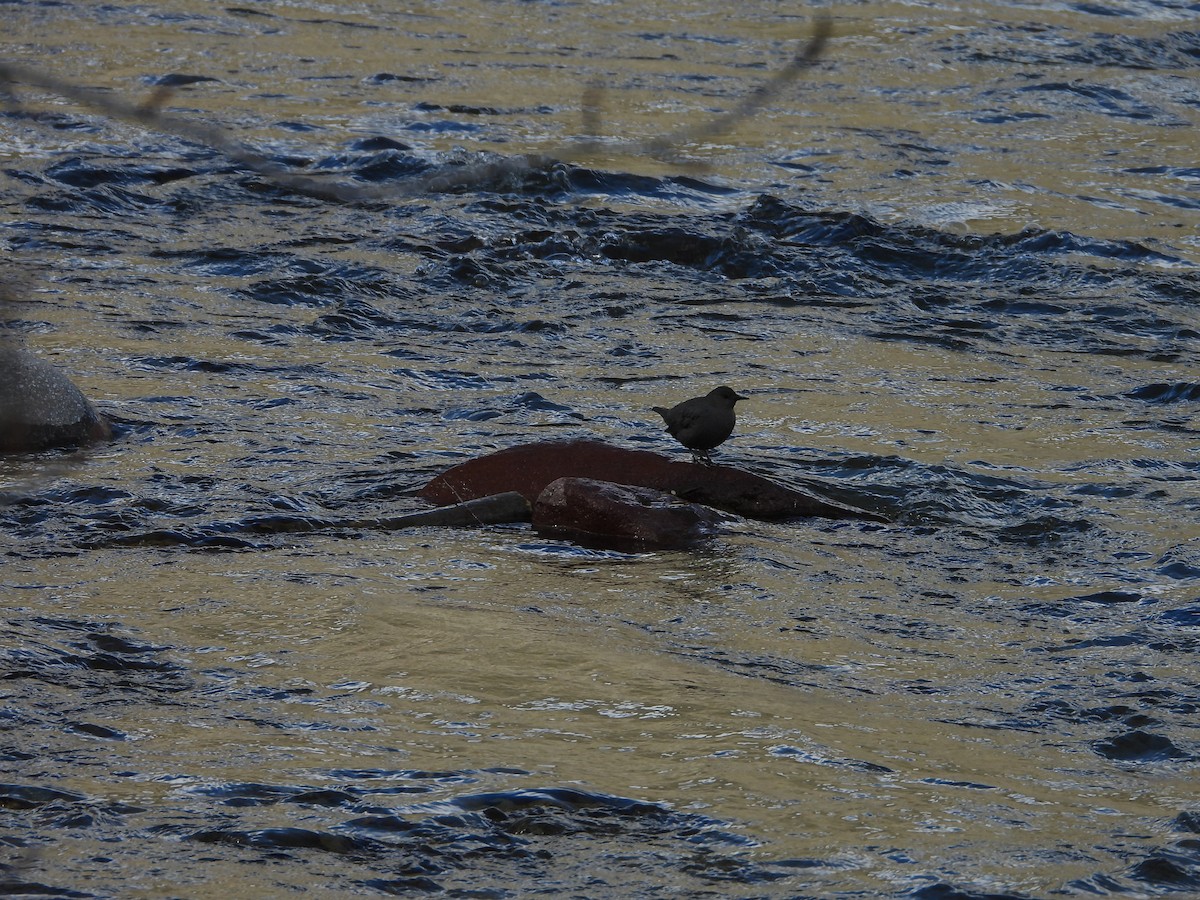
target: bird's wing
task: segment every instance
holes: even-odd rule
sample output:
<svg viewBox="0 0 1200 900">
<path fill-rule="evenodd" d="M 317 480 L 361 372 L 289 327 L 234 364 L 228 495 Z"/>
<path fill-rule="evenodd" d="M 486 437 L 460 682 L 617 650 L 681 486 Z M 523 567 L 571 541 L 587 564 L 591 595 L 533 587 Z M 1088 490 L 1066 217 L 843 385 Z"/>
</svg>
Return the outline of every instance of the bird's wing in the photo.
<svg viewBox="0 0 1200 900">
<path fill-rule="evenodd" d="M 695 407 L 690 407 L 685 404 L 680 408 L 674 410 L 671 419 L 668 423 L 668 430 L 673 436 L 692 427 L 701 416 L 702 410 Z"/>
</svg>

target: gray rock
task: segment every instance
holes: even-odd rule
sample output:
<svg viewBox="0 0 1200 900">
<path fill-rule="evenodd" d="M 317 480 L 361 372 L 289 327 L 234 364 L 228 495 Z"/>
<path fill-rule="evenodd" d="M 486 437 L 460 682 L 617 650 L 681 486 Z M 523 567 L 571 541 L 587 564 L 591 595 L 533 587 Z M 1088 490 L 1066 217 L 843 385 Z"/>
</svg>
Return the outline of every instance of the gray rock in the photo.
<svg viewBox="0 0 1200 900">
<path fill-rule="evenodd" d="M 0 339 L 0 453 L 29 452 L 53 448 L 79 446 L 86 443 L 111 437 L 111 425 L 59 369 L 19 347 Z"/>
</svg>

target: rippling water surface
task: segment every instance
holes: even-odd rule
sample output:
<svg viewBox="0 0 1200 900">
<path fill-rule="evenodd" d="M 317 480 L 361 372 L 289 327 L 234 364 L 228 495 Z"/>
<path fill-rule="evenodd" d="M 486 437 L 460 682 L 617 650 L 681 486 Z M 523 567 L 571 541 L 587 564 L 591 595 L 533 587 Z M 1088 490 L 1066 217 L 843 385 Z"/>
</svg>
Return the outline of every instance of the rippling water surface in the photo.
<svg viewBox="0 0 1200 900">
<path fill-rule="evenodd" d="M 291 195 L 209 149 L 29 90 L 0 119 L 4 246 L 37 280 L 4 317 L 38 354 L 64 367 L 120 428 L 111 446 L 0 460 L 0 582 L 5 600 L 0 878 L 6 891 L 84 897 L 444 894 L 448 896 L 1001 897 L 1189 895 L 1199 891 L 1200 519 L 1198 406 L 1200 11 L 1193 2 L 850 4 L 828 7 L 835 35 L 820 63 L 731 135 L 681 148 L 682 160 L 651 160 L 620 145 L 714 117 L 772 74 L 810 30 L 813 10 L 776 5 L 492 3 L 211 5 L 179 0 L 148 5 L 7 3 L 3 55 L 135 99 L 166 83 L 168 111 L 221 125 L 277 162 L 310 176 L 395 186 L 439 166 L 552 152 L 580 134 L 583 91 L 599 85 L 601 137 L 588 158 L 395 202 L 353 206 Z M 448 464 L 521 441 L 586 436 L 679 455 L 648 408 L 726 383 L 751 396 L 722 460 L 884 512 L 894 523 L 744 522 L 703 552 L 620 555 L 541 539 L 523 526 L 386 532 L 357 522 L 419 508 L 413 493 Z"/>
</svg>

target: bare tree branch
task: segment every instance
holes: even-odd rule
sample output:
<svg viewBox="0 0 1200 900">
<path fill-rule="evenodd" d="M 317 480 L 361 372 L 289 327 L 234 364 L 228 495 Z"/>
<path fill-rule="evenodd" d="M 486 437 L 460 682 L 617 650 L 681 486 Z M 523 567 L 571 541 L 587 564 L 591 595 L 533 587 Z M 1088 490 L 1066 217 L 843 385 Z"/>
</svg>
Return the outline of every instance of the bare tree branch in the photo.
<svg viewBox="0 0 1200 900">
<path fill-rule="evenodd" d="M 375 185 L 321 179 L 290 170 L 240 142 L 226 129 L 162 111 L 172 92 L 167 88 L 156 88 L 143 103 L 133 103 L 107 91 L 77 85 L 36 68 L 0 60 L 0 95 L 6 96 L 9 105 L 21 108 L 15 90 L 18 83 L 39 88 L 111 117 L 208 146 L 284 190 L 324 200 L 352 204 L 387 201 L 486 184 L 558 162 L 579 162 L 596 152 L 595 134 L 599 129 L 600 90 L 593 87 L 583 96 L 584 125 L 589 137 L 546 154 L 521 155 L 466 165 L 444 166 L 429 173 L 400 182 Z M 821 58 L 832 30 L 829 18 L 817 18 L 811 38 L 784 68 L 739 101 L 731 110 L 700 125 L 673 131 L 648 141 L 606 145 L 606 151 L 668 159 L 683 145 L 725 134 L 760 110 Z"/>
<path fill-rule="evenodd" d="M 832 22 L 827 16 L 821 16 L 815 20 L 813 33 L 806 45 L 795 55 L 785 67 L 744 97 L 729 111 L 701 124 L 677 130 L 647 141 L 616 145 L 608 147 L 634 155 L 646 155 L 656 158 L 672 158 L 679 147 L 711 139 L 730 132 L 743 122 L 756 114 L 820 59 L 832 34 Z M 594 148 L 594 138 L 599 132 L 600 87 L 594 86 L 585 94 L 583 107 L 585 131 L 590 139 L 584 146 Z M 555 154 L 560 159 L 572 159 L 571 153 Z"/>
</svg>

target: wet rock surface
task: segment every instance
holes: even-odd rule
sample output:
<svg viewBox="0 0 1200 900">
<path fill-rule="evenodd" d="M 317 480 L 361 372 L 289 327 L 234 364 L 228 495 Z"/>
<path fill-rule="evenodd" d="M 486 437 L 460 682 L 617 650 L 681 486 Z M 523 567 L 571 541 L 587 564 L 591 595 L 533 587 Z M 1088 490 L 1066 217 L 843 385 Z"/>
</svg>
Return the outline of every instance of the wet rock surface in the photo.
<svg viewBox="0 0 1200 900">
<path fill-rule="evenodd" d="M 539 493 L 533 507 L 533 527 L 541 532 L 611 547 L 638 549 L 684 548 L 697 545 L 713 537 L 722 517 L 706 507 L 682 501 L 670 494 L 652 489 L 585 478 L 562 477 L 553 481 Z"/>
<path fill-rule="evenodd" d="M 533 503 L 551 483 L 561 478 L 580 478 L 651 488 L 689 501 L 740 515 L 763 519 L 781 519 L 806 516 L 886 522 L 884 516 L 774 483 L 766 478 L 727 466 L 679 462 L 649 451 L 632 450 L 588 439 L 517 446 L 462 463 L 434 478 L 419 492 L 422 499 L 441 505 L 507 491 L 519 492 Z"/>
</svg>

